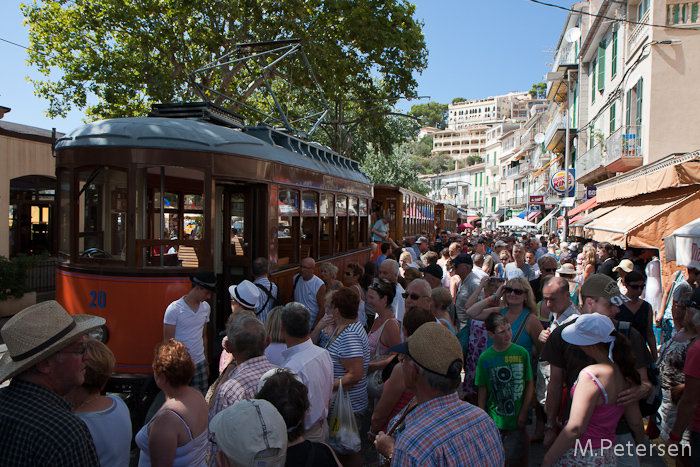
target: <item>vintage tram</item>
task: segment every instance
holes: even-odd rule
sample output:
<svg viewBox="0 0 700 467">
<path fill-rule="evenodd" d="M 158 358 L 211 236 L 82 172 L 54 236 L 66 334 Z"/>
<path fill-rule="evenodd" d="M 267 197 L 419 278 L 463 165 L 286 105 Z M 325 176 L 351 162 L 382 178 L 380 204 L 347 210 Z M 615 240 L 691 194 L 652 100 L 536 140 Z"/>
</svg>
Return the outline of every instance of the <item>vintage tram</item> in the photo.
<svg viewBox="0 0 700 467">
<path fill-rule="evenodd" d="M 441 231 L 455 231 L 461 222 L 461 215 L 459 209 L 451 204 L 443 203 L 438 203 L 435 208 L 435 222 L 437 234 Z"/>
<path fill-rule="evenodd" d="M 437 203 L 433 200 L 404 188 L 387 185 L 374 185 L 374 192 L 373 211 L 381 217 L 381 213 L 390 213 L 389 236 L 397 242 L 406 237 L 417 237 L 426 234 L 431 241 L 435 239 L 436 226 L 435 215 Z"/>
<path fill-rule="evenodd" d="M 291 299 L 292 277 L 299 269 L 299 260 L 308 257 L 335 263 L 342 272 L 346 263 L 354 261 L 364 264 L 369 258 L 370 208 L 374 189 L 356 161 L 344 158 L 324 147 L 267 127 L 246 127 L 234 116 L 210 104 L 155 107 L 150 117 L 105 120 L 87 124 L 60 138 L 56 143 L 59 246 L 55 297 L 70 313 L 99 315 L 107 320 L 100 334 L 116 356 L 116 379 L 126 387 L 151 373 L 154 346 L 163 339 L 162 320 L 166 305 L 188 292 L 191 277 L 198 268 L 216 271 L 219 278 L 209 330 L 210 345 L 230 314 L 228 286 L 250 278 L 252 261 L 258 256 L 269 257 L 272 277 L 285 300 Z"/>
</svg>

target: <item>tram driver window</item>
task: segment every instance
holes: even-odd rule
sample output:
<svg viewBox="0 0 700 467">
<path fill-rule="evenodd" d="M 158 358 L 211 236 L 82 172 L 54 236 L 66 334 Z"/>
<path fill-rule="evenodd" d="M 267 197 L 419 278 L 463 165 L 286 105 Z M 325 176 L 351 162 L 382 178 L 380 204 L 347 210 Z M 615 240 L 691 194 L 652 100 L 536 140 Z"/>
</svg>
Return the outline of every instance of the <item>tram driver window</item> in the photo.
<svg viewBox="0 0 700 467">
<path fill-rule="evenodd" d="M 126 260 L 126 255 L 127 175 L 125 171 L 100 166 L 85 169 L 78 171 L 79 191 L 79 207 L 78 211 L 79 239 L 79 254 L 83 258 Z"/>
<path fill-rule="evenodd" d="M 282 266 L 290 264 L 295 264 L 299 262 L 299 234 L 300 230 L 299 205 L 299 195 L 296 191 L 280 189 L 278 197 L 278 207 L 279 211 L 278 226 L 278 265 Z"/>
<path fill-rule="evenodd" d="M 320 256 L 324 257 L 332 255 L 333 251 L 332 245 L 333 241 L 334 215 L 334 196 L 331 194 L 321 194 L 321 215 L 320 238 Z"/>
</svg>

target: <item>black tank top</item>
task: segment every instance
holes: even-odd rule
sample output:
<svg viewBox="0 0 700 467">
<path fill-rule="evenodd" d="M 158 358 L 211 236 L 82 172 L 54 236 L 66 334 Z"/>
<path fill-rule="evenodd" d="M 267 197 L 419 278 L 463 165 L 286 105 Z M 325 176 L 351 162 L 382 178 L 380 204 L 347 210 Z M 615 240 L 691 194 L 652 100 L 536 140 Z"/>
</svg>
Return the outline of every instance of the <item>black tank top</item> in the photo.
<svg viewBox="0 0 700 467">
<path fill-rule="evenodd" d="M 651 310 L 651 306 L 648 302 L 644 301 L 643 302 L 639 309 L 636 313 L 632 313 L 630 309 L 624 304 L 619 306 L 620 312 L 616 315 L 615 320 L 621 321 L 630 322 L 632 327 L 638 330 L 644 339 L 646 340 L 648 328 L 648 317 Z"/>
</svg>

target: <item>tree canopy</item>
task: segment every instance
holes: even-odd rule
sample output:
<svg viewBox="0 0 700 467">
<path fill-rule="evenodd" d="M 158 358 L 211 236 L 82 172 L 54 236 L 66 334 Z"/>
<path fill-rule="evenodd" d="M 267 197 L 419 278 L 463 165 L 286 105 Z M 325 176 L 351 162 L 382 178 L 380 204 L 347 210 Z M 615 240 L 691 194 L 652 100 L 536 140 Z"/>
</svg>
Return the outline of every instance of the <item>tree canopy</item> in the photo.
<svg viewBox="0 0 700 467">
<path fill-rule="evenodd" d="M 547 85 L 545 82 L 540 82 L 542 83 L 533 84 L 531 89 L 529 93 L 533 99 L 546 99 Z"/>
<path fill-rule="evenodd" d="M 37 95 L 49 100 L 48 115 L 61 117 L 74 108 L 85 109 L 88 119 L 146 115 L 152 103 L 196 100 L 188 78 L 190 73 L 220 58 L 231 50 L 234 44 L 299 38 L 324 94 L 329 102 L 342 102 L 349 93 L 358 99 L 397 96 L 415 96 L 416 82 L 413 76 L 427 66 L 427 55 L 421 22 L 414 20 L 415 6 L 404 0 L 389 0 L 381 2 L 357 2 L 350 0 L 243 0 L 183 2 L 179 0 L 33 0 L 32 4 L 21 6 L 30 30 L 29 63 L 37 66 L 47 79 L 33 81 Z M 221 94 L 240 96 L 250 84 L 241 66 L 229 65 L 210 72 L 207 85 Z M 60 71 L 60 78 L 48 77 L 52 71 Z M 88 97 L 96 96 L 97 104 L 88 104 Z"/>
<path fill-rule="evenodd" d="M 419 118 L 422 126 L 431 126 L 440 129 L 446 129 L 446 124 L 448 112 L 448 105 L 434 102 L 429 103 L 412 105 L 409 114 Z"/>
<path fill-rule="evenodd" d="M 428 186 L 417 178 L 418 171 L 409 154 L 407 144 L 402 144 L 395 147 L 393 151 L 387 155 L 379 153 L 374 148 L 370 148 L 366 155 L 362 164 L 361 168 L 371 179 L 374 184 L 388 184 L 403 187 L 420 194 L 426 195 L 429 190 Z"/>
<path fill-rule="evenodd" d="M 457 98 L 452 99 L 451 103 L 454 104 L 459 102 L 463 102 L 467 100 L 466 98 L 460 97 L 455 97 Z"/>
</svg>

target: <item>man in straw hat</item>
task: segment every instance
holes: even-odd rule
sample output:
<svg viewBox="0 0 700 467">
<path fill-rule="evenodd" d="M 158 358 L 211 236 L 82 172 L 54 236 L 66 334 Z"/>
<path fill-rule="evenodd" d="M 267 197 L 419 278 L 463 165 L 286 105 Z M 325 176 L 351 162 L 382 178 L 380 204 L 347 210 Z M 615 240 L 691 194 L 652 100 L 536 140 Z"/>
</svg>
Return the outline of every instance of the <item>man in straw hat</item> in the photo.
<svg viewBox="0 0 700 467">
<path fill-rule="evenodd" d="M 56 301 L 47 301 L 24 309 L 8 321 L 2 329 L 2 337 L 9 350 L 0 358 L 0 383 L 12 378 L 9 386 L 0 391 L 0 466 L 99 466 L 99 460 L 89 431 L 85 423 L 72 414 L 72 405 L 62 396 L 84 383 L 85 363 L 90 357 L 84 342 L 84 335 L 106 323 L 103 318 L 87 315 L 70 316 Z"/>
<path fill-rule="evenodd" d="M 186 346 L 195 365 L 195 373 L 188 385 L 206 394 L 208 386 L 208 377 L 209 373 L 207 357 L 207 341 L 206 324 L 210 319 L 210 306 L 207 302 L 216 290 L 216 277 L 214 273 L 209 271 L 199 271 L 191 279 L 191 288 L 188 294 L 173 302 L 166 309 L 163 322 L 163 335 L 165 343 L 169 342 L 171 338 L 182 343 Z"/>
<path fill-rule="evenodd" d="M 483 410 L 459 399 L 456 391 L 461 381 L 460 373 L 463 365 L 463 354 L 458 338 L 441 323 L 425 323 L 404 343 L 391 347 L 391 351 L 399 353 L 406 387 L 415 394 L 417 405 L 413 408 L 409 405 L 405 419 L 406 428 L 396 439 L 382 432 L 375 437 L 375 446 L 380 453 L 391 460 L 391 466 L 414 466 L 429 465 L 499 467 L 504 466 L 504 452 L 498 428 Z"/>
</svg>

